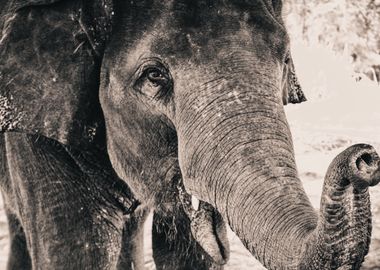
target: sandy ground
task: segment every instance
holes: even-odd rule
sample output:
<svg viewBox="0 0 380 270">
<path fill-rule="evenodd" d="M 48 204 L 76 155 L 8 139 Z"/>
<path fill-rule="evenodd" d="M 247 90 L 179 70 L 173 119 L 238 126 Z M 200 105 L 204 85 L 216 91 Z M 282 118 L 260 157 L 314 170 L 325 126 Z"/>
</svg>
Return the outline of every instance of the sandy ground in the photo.
<svg viewBox="0 0 380 270">
<path fill-rule="evenodd" d="M 324 175 L 329 164 L 335 156 L 349 146 L 356 143 L 368 143 L 373 145 L 380 154 L 380 87 L 366 80 L 356 83 L 345 59 L 332 54 L 324 49 L 299 47 L 294 50 L 293 54 L 300 79 L 309 101 L 300 105 L 287 105 L 286 110 L 294 141 L 296 157 L 300 175 L 306 191 L 315 207 L 318 208 Z M 373 216 L 373 234 L 370 252 L 362 269 L 380 269 L 380 186 L 371 189 L 371 196 Z M 254 269 L 265 269 L 250 254 L 231 230 L 229 234 L 231 249 L 231 258 L 225 269 L 229 270 Z M 9 248 L 7 226 L 4 210 L 0 206 L 0 270 L 5 269 L 7 254 Z M 146 226 L 146 263 L 147 269 L 154 269 L 151 253 L 149 237 L 149 221 Z"/>
</svg>

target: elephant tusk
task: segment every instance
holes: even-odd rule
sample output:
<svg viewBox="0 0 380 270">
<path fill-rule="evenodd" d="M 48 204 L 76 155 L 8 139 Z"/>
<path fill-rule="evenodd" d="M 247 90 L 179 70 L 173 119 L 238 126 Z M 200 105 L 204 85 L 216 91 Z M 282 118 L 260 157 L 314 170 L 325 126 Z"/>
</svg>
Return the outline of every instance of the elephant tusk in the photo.
<svg viewBox="0 0 380 270">
<path fill-rule="evenodd" d="M 199 207 L 199 203 L 200 203 L 198 199 L 194 196 L 192 194 L 191 200 L 192 206 L 194 210 L 198 211 Z"/>
</svg>

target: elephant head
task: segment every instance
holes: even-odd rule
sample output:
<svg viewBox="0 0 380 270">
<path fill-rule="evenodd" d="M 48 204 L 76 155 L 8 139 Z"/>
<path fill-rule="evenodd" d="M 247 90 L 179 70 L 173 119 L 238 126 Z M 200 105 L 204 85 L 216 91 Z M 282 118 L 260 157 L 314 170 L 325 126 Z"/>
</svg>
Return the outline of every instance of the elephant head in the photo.
<svg viewBox="0 0 380 270">
<path fill-rule="evenodd" d="M 2 130 L 41 134 L 80 149 L 95 147 L 104 148 L 106 139 L 108 153 L 114 170 L 126 182 L 140 201 L 170 211 L 177 202 L 183 184 L 186 198 L 190 194 L 201 201 L 201 211 L 188 213 L 195 219 L 193 233 L 201 238 L 206 236 L 198 230 L 200 215 L 210 222 L 214 238 L 202 245 L 209 254 L 223 262 L 226 258 L 224 229 L 219 227 L 221 218 L 227 222 L 251 252 L 267 267 L 273 269 L 308 269 L 335 268 L 351 266 L 357 269 L 367 252 L 370 221 L 368 186 L 379 182 L 379 160 L 373 149 L 363 145 L 350 148 L 336 159 L 327 173 L 320 214 L 315 213 L 297 175 L 292 140 L 283 107 L 287 102 L 302 102 L 305 98 L 297 83 L 289 50 L 289 38 L 281 17 L 282 2 L 262 0 L 198 1 L 179 0 L 171 1 L 84 1 L 80 3 L 63 0 L 51 5 L 48 19 L 35 24 L 28 23 L 34 12 L 43 12 L 9 4 L 11 12 L 16 7 L 19 12 L 5 16 L 0 47 L 0 106 Z M 20 52 L 17 46 L 26 47 L 25 42 L 31 42 L 30 49 Z M 54 1 L 29 1 L 35 5 Z M 66 9 L 69 19 L 57 11 Z M 26 27 L 29 31 L 12 31 Z M 41 35 L 47 43 L 38 42 Z M 29 32 L 37 33 L 31 38 Z M 13 1 L 23 4 L 28 1 Z"/>
</svg>

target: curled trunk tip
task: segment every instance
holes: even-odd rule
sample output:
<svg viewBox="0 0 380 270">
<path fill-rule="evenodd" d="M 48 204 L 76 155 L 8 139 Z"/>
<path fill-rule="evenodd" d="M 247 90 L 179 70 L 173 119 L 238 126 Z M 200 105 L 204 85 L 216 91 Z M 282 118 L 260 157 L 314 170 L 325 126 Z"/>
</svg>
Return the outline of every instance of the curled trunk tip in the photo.
<svg viewBox="0 0 380 270">
<path fill-rule="evenodd" d="M 322 196 L 320 216 L 316 230 L 311 234 L 305 246 L 301 261 L 301 269 L 347 269 L 359 269 L 369 249 L 370 239 L 372 227 L 370 203 L 368 187 L 378 184 L 380 180 L 380 158 L 372 146 L 364 144 L 359 144 L 350 147 L 337 156 L 330 165 L 326 175 Z"/>
</svg>

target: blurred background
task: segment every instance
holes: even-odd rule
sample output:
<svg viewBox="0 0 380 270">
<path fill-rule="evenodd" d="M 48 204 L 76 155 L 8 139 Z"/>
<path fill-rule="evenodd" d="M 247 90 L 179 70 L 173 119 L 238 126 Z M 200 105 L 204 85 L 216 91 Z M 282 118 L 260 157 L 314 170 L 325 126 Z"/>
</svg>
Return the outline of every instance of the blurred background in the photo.
<svg viewBox="0 0 380 270">
<path fill-rule="evenodd" d="M 284 0 L 284 16 L 292 42 L 292 53 L 298 76 L 308 101 L 298 105 L 286 105 L 286 111 L 290 127 L 292 131 L 298 168 L 306 190 L 314 206 L 318 209 L 324 176 L 328 166 L 335 156 L 349 146 L 356 143 L 370 143 L 380 152 L 380 0 Z M 373 232 L 370 252 L 362 269 L 380 270 L 380 186 L 371 189 L 371 197 L 373 217 Z M 231 247 L 231 258 L 225 270 L 255 269 L 264 269 L 246 250 L 234 233 L 229 231 Z M 6 218 L 2 207 L 0 207 L 0 269 L 5 269 L 7 254 L 9 248 Z M 151 256 L 150 225 L 148 221 L 145 229 L 146 261 L 147 269 L 155 269 Z"/>
<path fill-rule="evenodd" d="M 311 1 L 301 0 L 286 0 L 284 3 L 284 15 L 292 40 L 298 42 L 302 42 L 309 46 L 322 46 L 331 50 L 339 54 L 344 54 L 352 65 L 355 72 L 362 73 L 378 83 L 380 72 L 380 0 L 316 0 Z"/>
</svg>

